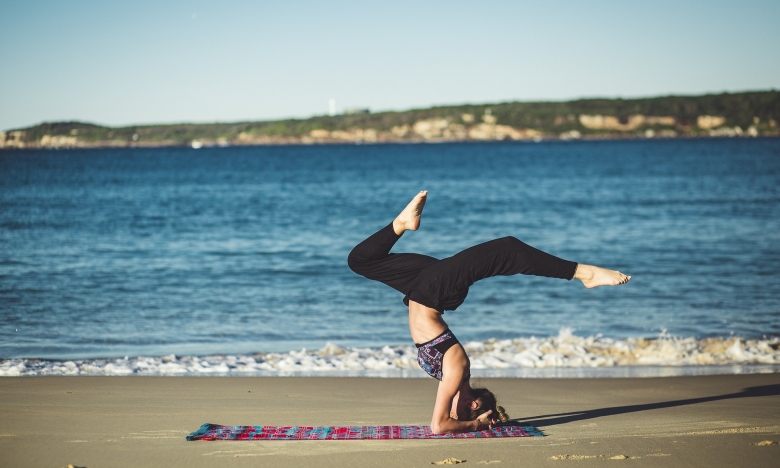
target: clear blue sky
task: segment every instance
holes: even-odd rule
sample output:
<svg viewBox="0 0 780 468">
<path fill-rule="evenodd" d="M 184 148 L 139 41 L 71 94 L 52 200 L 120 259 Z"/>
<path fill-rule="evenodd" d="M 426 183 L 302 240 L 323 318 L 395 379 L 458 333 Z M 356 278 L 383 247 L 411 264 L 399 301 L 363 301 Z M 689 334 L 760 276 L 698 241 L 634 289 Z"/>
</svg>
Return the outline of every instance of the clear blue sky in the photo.
<svg viewBox="0 0 780 468">
<path fill-rule="evenodd" d="M 259 120 L 327 114 L 329 98 L 335 98 L 338 110 L 362 105 L 375 111 L 447 104 L 591 97 L 629 97 L 780 88 L 780 1 L 524 1 L 317 2 L 313 1 L 4 1 L 0 21 L 0 131 L 47 121 L 78 120 L 110 125 L 145 123 Z"/>
</svg>

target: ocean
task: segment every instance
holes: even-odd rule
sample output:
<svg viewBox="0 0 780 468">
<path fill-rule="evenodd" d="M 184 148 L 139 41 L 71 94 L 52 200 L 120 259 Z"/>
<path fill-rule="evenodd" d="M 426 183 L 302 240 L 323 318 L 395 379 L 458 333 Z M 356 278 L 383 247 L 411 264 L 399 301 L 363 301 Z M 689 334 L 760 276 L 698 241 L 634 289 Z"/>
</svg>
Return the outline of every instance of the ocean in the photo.
<svg viewBox="0 0 780 468">
<path fill-rule="evenodd" d="M 420 230 L 405 234 L 394 250 L 446 257 L 477 243 L 510 235 L 556 256 L 624 271 L 634 278 L 625 286 L 587 290 L 578 282 L 521 276 L 489 278 L 474 285 L 464 305 L 443 317 L 469 351 L 477 375 L 516 375 L 530 369 L 640 369 L 665 367 L 745 369 L 746 365 L 777 372 L 780 356 L 780 139 L 660 139 L 656 140 L 358 145 L 0 151 L 0 375 L 95 374 L 378 375 L 419 376 L 401 294 L 350 272 L 345 259 L 353 246 L 391 221 L 419 189 L 430 191 Z"/>
</svg>

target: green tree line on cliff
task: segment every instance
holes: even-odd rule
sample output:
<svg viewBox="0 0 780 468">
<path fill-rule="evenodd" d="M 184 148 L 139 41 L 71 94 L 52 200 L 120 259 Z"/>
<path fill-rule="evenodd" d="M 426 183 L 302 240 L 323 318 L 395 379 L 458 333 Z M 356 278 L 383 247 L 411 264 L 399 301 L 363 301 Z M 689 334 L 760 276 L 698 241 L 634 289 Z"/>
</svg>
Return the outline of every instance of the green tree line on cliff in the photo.
<svg viewBox="0 0 780 468">
<path fill-rule="evenodd" d="M 578 120 L 579 115 L 609 115 L 624 119 L 637 114 L 649 116 L 673 116 L 680 126 L 696 127 L 697 116 L 706 115 L 726 117 L 725 125 L 747 127 L 755 124 L 756 118 L 761 122 L 780 121 L 780 91 L 768 91 L 713 94 L 694 96 L 672 96 L 632 99 L 584 99 L 561 102 L 515 102 L 442 106 L 410 110 L 334 116 L 319 116 L 303 119 L 226 123 L 144 125 L 120 127 L 109 127 L 79 122 L 44 123 L 33 127 L 17 129 L 25 132 L 23 139 L 30 142 L 39 141 L 44 135 L 57 136 L 74 136 L 85 142 L 108 141 L 133 141 L 178 143 L 186 144 L 195 139 L 232 140 L 242 133 L 253 136 L 286 137 L 292 138 L 307 135 L 313 130 L 348 130 L 352 128 L 372 128 L 378 131 L 388 131 L 397 126 L 412 125 L 422 119 L 443 118 L 460 123 L 464 113 L 473 115 L 478 119 L 487 112 L 496 118 L 498 124 L 521 128 L 528 128 L 551 134 L 569 130 L 577 130 L 586 133 L 599 133 L 583 127 Z"/>
</svg>

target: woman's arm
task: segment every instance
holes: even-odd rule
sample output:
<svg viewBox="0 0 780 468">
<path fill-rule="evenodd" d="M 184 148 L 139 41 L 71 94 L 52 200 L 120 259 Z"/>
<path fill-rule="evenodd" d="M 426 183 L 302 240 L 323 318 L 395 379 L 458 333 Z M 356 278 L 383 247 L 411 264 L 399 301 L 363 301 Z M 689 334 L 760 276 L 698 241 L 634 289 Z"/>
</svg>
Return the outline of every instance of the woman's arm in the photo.
<svg viewBox="0 0 780 468">
<path fill-rule="evenodd" d="M 449 433 L 468 432 L 492 429 L 494 420 L 490 419 L 492 411 L 488 411 L 479 416 L 476 420 L 462 421 L 455 419 L 450 416 L 450 411 L 454 397 L 458 390 L 457 386 L 454 391 L 447 386 L 443 380 L 440 384 L 437 394 L 437 398 L 431 423 L 431 428 L 434 434 L 445 433 Z"/>
<path fill-rule="evenodd" d="M 476 420 L 464 421 L 452 417 L 454 399 L 463 385 L 468 386 L 468 382 L 462 382 L 468 371 L 469 362 L 464 350 L 459 344 L 451 348 L 446 352 L 443 360 L 442 379 L 439 385 L 431 423 L 431 428 L 434 433 L 451 433 L 476 431 L 492 428 L 492 420 L 490 416 L 490 411 L 481 415 Z"/>
</svg>

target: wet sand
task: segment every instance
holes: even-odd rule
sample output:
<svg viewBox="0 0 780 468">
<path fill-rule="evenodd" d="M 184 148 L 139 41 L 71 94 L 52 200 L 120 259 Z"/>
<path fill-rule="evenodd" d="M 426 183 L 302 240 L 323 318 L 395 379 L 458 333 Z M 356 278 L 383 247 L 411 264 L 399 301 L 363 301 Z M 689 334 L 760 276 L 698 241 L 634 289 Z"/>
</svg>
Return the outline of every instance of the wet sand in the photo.
<svg viewBox="0 0 780 468">
<path fill-rule="evenodd" d="M 437 383 L 430 379 L 186 377 L 41 377 L 0 379 L 0 467 L 98 467 L 323 466 L 372 466 L 425 467 L 448 458 L 465 460 L 464 466 L 708 466 L 777 466 L 780 451 L 780 374 L 686 377 L 638 379 L 480 379 L 475 382 L 493 389 L 511 416 L 541 429 L 547 436 L 509 439 L 463 440 L 185 442 L 185 436 L 205 422 L 233 425 L 356 425 L 429 424 Z"/>
</svg>

